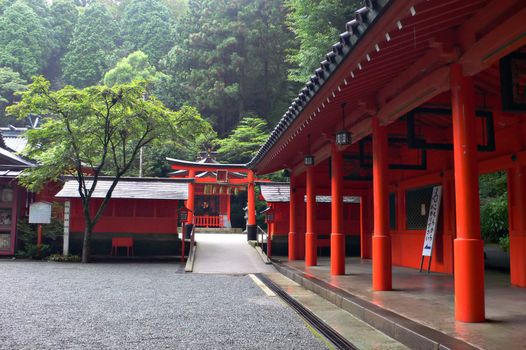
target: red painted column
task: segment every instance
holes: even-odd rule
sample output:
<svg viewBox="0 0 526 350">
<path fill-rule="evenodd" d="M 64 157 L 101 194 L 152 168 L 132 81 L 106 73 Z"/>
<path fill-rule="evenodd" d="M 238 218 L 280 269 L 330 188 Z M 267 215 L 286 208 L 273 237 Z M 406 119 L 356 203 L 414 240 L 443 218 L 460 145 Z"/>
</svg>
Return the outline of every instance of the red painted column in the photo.
<svg viewBox="0 0 526 350">
<path fill-rule="evenodd" d="M 192 182 L 188 184 L 188 193 L 187 208 L 190 210 L 188 214 L 188 223 L 191 224 L 193 223 L 195 206 L 195 183 Z M 195 177 L 195 170 L 189 170 L 188 174 L 188 178 L 194 179 Z"/>
<path fill-rule="evenodd" d="M 454 242 L 454 272 L 455 294 L 455 320 L 469 322 L 480 322 L 485 320 L 484 291 L 484 268 L 483 245 L 480 233 L 480 212 L 477 159 L 477 143 L 474 96 L 474 87 L 472 78 L 463 76 L 461 65 L 455 64 L 451 66 L 451 80 L 453 139 L 456 211 L 456 231 L 457 237 Z"/>
<path fill-rule="evenodd" d="M 298 250 L 298 235 L 296 229 L 296 206 L 297 202 L 296 193 L 296 177 L 291 175 L 290 180 L 290 191 L 289 214 L 289 223 L 288 246 L 288 260 L 298 260 L 297 248 Z"/>
<path fill-rule="evenodd" d="M 345 235 L 343 231 L 343 155 L 335 143 L 331 147 L 331 232 L 331 241 L 330 239 L 331 248 L 330 252 L 331 256 L 331 275 L 345 275 Z"/>
<path fill-rule="evenodd" d="M 306 173 L 306 227 L 305 262 L 306 266 L 313 266 L 317 265 L 317 236 L 315 231 L 316 197 L 315 199 L 314 166 L 308 166 Z"/>
<path fill-rule="evenodd" d="M 380 126 L 378 118 L 373 118 L 372 128 L 373 130 L 373 178 L 374 226 L 372 244 L 372 272 L 373 276 L 372 287 L 374 291 L 383 291 L 392 289 L 392 269 L 391 242 L 389 230 L 388 195 L 388 176 L 387 171 L 388 149 L 386 128 Z"/>
<path fill-rule="evenodd" d="M 254 175 L 253 171 L 248 171 L 248 178 L 247 193 L 248 199 L 247 208 L 248 212 L 247 227 L 247 240 L 257 240 L 257 230 L 255 208 L 255 194 Z"/>
<path fill-rule="evenodd" d="M 509 216 L 510 228 L 509 236 L 510 242 L 510 274 L 511 284 L 520 287 L 526 287 L 526 168 L 519 159 L 516 163 L 514 168 L 509 170 L 508 175 Z"/>
</svg>

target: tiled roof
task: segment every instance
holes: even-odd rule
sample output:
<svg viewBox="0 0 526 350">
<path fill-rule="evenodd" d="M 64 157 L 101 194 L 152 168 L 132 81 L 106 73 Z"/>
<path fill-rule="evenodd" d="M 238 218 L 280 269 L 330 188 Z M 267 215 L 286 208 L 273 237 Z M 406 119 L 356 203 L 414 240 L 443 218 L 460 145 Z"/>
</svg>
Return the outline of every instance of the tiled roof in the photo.
<svg viewBox="0 0 526 350">
<path fill-rule="evenodd" d="M 266 202 L 272 203 L 281 202 L 290 202 L 290 183 L 259 183 L 262 195 Z M 343 203 L 360 203 L 360 197 L 354 196 L 343 196 Z M 316 202 L 321 203 L 331 203 L 331 196 L 317 195 L 316 198 Z M 306 195 L 304 199 L 306 202 Z"/>
<path fill-rule="evenodd" d="M 19 136 L 6 136 L 4 135 L 3 137 L 5 145 L 10 149 L 15 152 L 20 152 L 24 149 L 27 144 L 27 140 L 25 137 Z"/>
<path fill-rule="evenodd" d="M 124 178 L 119 181 L 112 194 L 112 198 L 131 199 L 151 199 L 174 200 L 188 200 L 188 184 L 190 181 L 182 179 L 141 178 Z M 59 198 L 79 198 L 78 187 L 78 182 L 74 179 L 67 179 L 62 189 L 56 196 Z M 92 197 L 95 198 L 104 198 L 114 179 L 110 178 L 99 179 L 95 190 Z M 86 186 L 91 186 L 93 180 L 86 180 Z"/>
</svg>

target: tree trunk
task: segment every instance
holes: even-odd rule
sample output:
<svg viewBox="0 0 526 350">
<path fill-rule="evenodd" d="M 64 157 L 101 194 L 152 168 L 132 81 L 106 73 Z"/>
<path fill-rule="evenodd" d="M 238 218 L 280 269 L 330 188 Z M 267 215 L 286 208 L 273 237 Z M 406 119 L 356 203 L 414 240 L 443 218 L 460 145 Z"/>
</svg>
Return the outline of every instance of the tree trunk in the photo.
<svg viewBox="0 0 526 350">
<path fill-rule="evenodd" d="M 91 245 L 91 238 L 93 226 L 86 224 L 83 240 L 82 257 L 82 263 L 89 263 L 90 261 Z"/>
</svg>

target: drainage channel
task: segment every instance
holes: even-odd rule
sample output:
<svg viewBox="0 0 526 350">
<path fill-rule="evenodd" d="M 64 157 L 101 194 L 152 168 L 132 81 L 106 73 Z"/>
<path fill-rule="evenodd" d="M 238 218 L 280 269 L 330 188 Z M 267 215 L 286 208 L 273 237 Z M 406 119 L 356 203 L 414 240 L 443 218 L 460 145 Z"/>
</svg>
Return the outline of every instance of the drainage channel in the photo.
<svg viewBox="0 0 526 350">
<path fill-rule="evenodd" d="M 359 349 L 342 336 L 313 313 L 307 309 L 288 294 L 263 274 L 259 273 L 254 275 L 259 279 L 271 290 L 282 299 L 298 313 L 314 328 L 339 349 L 350 350 L 357 350 Z"/>
</svg>

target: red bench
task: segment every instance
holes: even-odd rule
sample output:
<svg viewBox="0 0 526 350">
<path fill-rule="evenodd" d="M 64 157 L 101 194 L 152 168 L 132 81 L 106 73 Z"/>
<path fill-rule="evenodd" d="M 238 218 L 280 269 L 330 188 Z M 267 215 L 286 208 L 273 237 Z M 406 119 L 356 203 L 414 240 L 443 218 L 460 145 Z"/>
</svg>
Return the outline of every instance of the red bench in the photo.
<svg viewBox="0 0 526 350">
<path fill-rule="evenodd" d="M 115 255 L 116 257 L 117 253 L 117 249 L 121 247 L 126 248 L 127 254 L 125 255 L 130 256 L 130 251 L 132 256 L 134 255 L 134 251 L 133 246 L 134 243 L 133 238 L 129 237 L 116 237 L 112 238 L 112 246 L 110 254 L 111 256 Z"/>
</svg>

